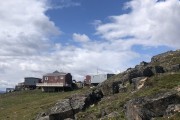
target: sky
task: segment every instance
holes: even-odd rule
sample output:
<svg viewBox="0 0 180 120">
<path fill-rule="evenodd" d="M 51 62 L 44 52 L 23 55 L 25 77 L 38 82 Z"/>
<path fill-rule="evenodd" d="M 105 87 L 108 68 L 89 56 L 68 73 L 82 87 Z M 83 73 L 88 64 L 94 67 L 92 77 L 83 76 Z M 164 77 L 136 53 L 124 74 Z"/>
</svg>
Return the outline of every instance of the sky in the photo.
<svg viewBox="0 0 180 120">
<path fill-rule="evenodd" d="M 118 73 L 123 71 L 130 67 L 133 67 L 143 61 L 149 62 L 152 56 L 166 51 L 180 49 L 180 0 L 1 0 L 0 7 L 0 60 L 0 90 L 4 90 L 8 87 L 13 87 L 18 83 L 23 81 L 25 77 L 38 77 L 42 78 L 43 74 L 50 73 L 56 70 L 66 72 L 70 72 L 77 81 L 82 81 L 87 74 L 97 74 L 97 68 L 99 74 L 114 73 Z"/>
</svg>

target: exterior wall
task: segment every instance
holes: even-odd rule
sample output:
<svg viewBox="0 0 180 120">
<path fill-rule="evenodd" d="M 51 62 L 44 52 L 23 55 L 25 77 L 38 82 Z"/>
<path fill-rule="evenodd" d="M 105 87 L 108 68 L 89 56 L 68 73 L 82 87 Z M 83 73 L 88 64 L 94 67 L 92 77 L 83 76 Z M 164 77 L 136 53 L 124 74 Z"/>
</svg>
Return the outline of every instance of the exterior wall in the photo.
<svg viewBox="0 0 180 120">
<path fill-rule="evenodd" d="M 41 79 L 39 78 L 28 77 L 24 79 L 24 85 L 27 86 L 36 86 L 36 83 L 40 83 L 41 81 Z"/>
<path fill-rule="evenodd" d="M 98 75 L 92 75 L 91 78 L 91 83 L 100 83 L 115 75 L 116 74 L 100 74 Z"/>
<path fill-rule="evenodd" d="M 50 86 L 48 87 L 52 87 L 55 86 L 57 83 L 57 87 L 71 87 L 72 85 L 72 77 L 70 73 L 66 74 L 60 75 L 49 76 L 45 75 L 47 76 L 43 76 L 43 83 L 47 83 L 46 87 L 47 86 L 49 85 L 48 84 L 52 86 Z M 62 86 L 58 86 L 61 84 L 62 84 Z M 53 84 L 53 86 L 51 85 Z"/>
<path fill-rule="evenodd" d="M 90 85 L 91 83 L 91 76 L 90 75 L 86 75 L 86 77 L 84 81 L 85 84 Z"/>
<path fill-rule="evenodd" d="M 65 76 L 63 75 L 59 75 L 61 76 L 43 76 L 43 83 L 63 83 L 64 86 L 65 82 Z"/>
<path fill-rule="evenodd" d="M 101 74 L 97 75 L 92 75 L 91 78 L 91 83 L 100 83 L 106 80 L 107 78 L 107 74 Z"/>
</svg>

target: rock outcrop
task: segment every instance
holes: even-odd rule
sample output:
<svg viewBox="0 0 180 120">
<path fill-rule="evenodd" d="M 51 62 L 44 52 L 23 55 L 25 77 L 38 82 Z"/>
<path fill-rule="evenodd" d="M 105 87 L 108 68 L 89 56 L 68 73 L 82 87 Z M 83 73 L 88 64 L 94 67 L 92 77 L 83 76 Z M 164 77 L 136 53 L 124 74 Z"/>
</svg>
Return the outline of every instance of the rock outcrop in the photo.
<svg viewBox="0 0 180 120">
<path fill-rule="evenodd" d="M 104 96 L 105 94 L 105 96 L 117 93 L 122 92 L 122 90 L 125 90 L 125 86 L 127 82 L 128 83 L 132 84 L 135 81 L 131 81 L 135 78 L 142 77 L 146 78 L 144 77 L 150 77 L 156 74 L 163 73 L 164 73 L 163 67 L 159 66 L 151 66 L 146 64 L 142 64 L 141 62 L 141 64 L 135 67 L 136 68 L 131 68 L 126 71 L 122 73 L 121 74 L 119 79 L 117 80 L 113 80 L 113 77 L 112 80 L 108 80 L 99 85 L 98 85 L 97 89 L 101 90 Z"/>
<path fill-rule="evenodd" d="M 175 113 L 180 113 L 180 104 L 173 104 L 169 105 L 165 112 L 164 117 L 168 116 L 169 117 L 173 116 Z"/>
<path fill-rule="evenodd" d="M 146 77 L 136 77 L 138 78 L 133 78 L 132 81 L 133 86 L 134 90 L 138 90 L 142 88 L 144 85 L 144 83 L 149 79 Z"/>
<path fill-rule="evenodd" d="M 73 119 L 75 118 L 75 114 L 79 112 L 84 110 L 92 104 L 94 104 L 98 102 L 103 96 L 101 92 L 96 90 L 97 91 L 92 91 L 86 94 L 80 95 L 74 95 L 66 99 L 61 100 L 58 102 L 51 108 L 46 112 L 42 114 L 38 115 L 37 120 L 60 120 L 69 119 Z"/>
<path fill-rule="evenodd" d="M 175 72 L 180 71 L 180 62 L 179 64 L 180 58 L 180 53 L 177 49 L 177 51 L 171 51 L 161 54 L 152 57 L 151 62 L 148 63 L 143 61 L 138 65 L 135 66 L 135 68 L 130 68 L 128 69 L 124 72 L 117 75 L 113 77 L 108 80 L 104 81 L 102 84 L 98 85 L 97 89 L 101 90 L 104 96 L 106 96 L 121 92 L 120 88 L 124 88 L 124 84 L 125 86 L 128 81 L 131 85 L 132 84 L 132 80 L 133 78 L 142 77 L 150 77 L 154 75 L 161 74 L 167 72 Z"/>
<path fill-rule="evenodd" d="M 119 118 L 117 117 L 121 115 L 117 112 L 115 111 L 113 112 L 112 112 L 109 114 L 99 119 L 100 120 L 107 120 L 108 118 L 108 120 L 112 118 Z"/>
<path fill-rule="evenodd" d="M 179 111 L 180 97 L 180 93 L 175 91 L 173 92 L 169 92 L 163 93 L 150 97 L 146 97 L 133 99 L 129 101 L 125 104 L 125 110 L 126 116 L 128 120 L 151 120 L 152 118 L 165 116 L 165 115 L 173 113 L 172 111 Z"/>
</svg>

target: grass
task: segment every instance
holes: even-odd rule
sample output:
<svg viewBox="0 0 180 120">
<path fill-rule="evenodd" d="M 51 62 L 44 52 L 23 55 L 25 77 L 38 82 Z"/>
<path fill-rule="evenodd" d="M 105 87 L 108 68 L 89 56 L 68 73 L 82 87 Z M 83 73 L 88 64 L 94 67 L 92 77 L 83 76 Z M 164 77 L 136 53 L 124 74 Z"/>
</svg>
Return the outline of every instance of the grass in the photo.
<svg viewBox="0 0 180 120">
<path fill-rule="evenodd" d="M 156 62 L 150 63 L 153 65 L 157 65 L 169 67 L 172 65 L 175 65 L 180 63 L 180 58 L 178 50 L 177 52 L 173 53 L 175 54 L 170 54 L 161 58 L 162 57 L 158 58 L 161 60 Z"/>
<path fill-rule="evenodd" d="M 83 89 L 79 90 L 66 92 L 52 93 L 44 93 L 39 90 L 24 91 L 16 92 L 5 94 L 0 95 L 0 120 L 30 120 L 34 119 L 37 115 L 39 113 L 45 111 L 53 105 L 59 100 L 67 97 L 73 94 L 77 93 L 81 93 L 86 91 L 86 89 Z"/>
<path fill-rule="evenodd" d="M 111 96 L 108 96 L 102 99 L 96 106 L 88 108 L 86 111 L 78 113 L 77 115 L 80 120 L 82 119 L 83 120 L 87 118 L 87 117 L 91 115 L 91 116 L 94 115 L 95 119 L 102 117 L 101 114 L 102 110 L 103 110 L 107 111 L 107 115 L 108 114 L 112 112 L 117 111 L 119 114 L 118 118 L 109 118 L 109 120 L 115 120 L 117 119 L 124 120 L 126 119 L 125 116 L 123 109 L 124 109 L 124 104 L 129 100 L 135 98 L 146 96 L 151 96 L 156 94 L 160 92 L 169 91 L 173 89 L 175 87 L 179 85 L 180 85 L 180 73 L 175 73 L 177 74 L 165 74 L 156 76 L 149 78 L 146 84 L 144 85 L 147 86 L 143 88 L 136 92 L 132 92 L 132 86 L 130 85 L 128 85 L 128 91 L 125 93 L 121 93 L 115 94 Z M 180 118 L 179 114 L 178 116 L 177 114 L 172 120 L 177 120 L 176 117 Z M 162 117 L 161 119 L 163 119 Z"/>
</svg>

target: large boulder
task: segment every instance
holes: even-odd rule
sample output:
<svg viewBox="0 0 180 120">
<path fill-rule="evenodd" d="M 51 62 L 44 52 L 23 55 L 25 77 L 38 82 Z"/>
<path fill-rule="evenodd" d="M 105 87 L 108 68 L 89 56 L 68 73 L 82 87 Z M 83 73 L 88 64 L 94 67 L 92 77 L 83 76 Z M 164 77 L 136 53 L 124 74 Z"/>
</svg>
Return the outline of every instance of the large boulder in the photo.
<svg viewBox="0 0 180 120">
<path fill-rule="evenodd" d="M 126 71 L 122 73 L 121 74 L 119 80 L 113 81 L 114 80 L 108 81 L 108 80 L 99 85 L 97 89 L 100 89 L 105 96 L 110 95 L 124 91 L 126 91 L 125 85 L 129 82 L 130 84 L 132 83 L 132 79 L 134 78 L 141 77 L 150 77 L 155 74 L 153 73 L 152 68 L 153 67 L 147 67 L 149 66 L 140 65 L 142 66 L 137 66 L 134 68 L 129 69 Z"/>
<path fill-rule="evenodd" d="M 166 116 L 170 117 L 174 115 L 175 113 L 179 113 L 180 111 L 180 104 L 172 104 L 167 107 L 169 108 L 167 108 L 164 116 L 166 117 Z"/>
<path fill-rule="evenodd" d="M 169 70 L 170 71 L 175 72 L 180 71 L 180 64 L 174 64 L 176 65 L 172 65 Z"/>
<path fill-rule="evenodd" d="M 93 104 L 99 101 L 103 96 L 103 93 L 102 95 L 101 91 L 96 90 L 94 91 L 90 91 L 89 93 L 81 95 L 74 95 L 68 98 L 61 100 L 58 102 L 51 108 L 46 112 L 40 116 L 38 114 L 37 120 L 63 120 L 68 118 L 69 119 L 73 119 L 75 118 L 75 114 L 83 110 L 84 110 L 92 104 Z"/>
<path fill-rule="evenodd" d="M 136 77 L 138 78 L 133 78 L 132 81 L 132 83 L 134 90 L 138 90 L 142 88 L 143 87 L 145 82 L 146 82 L 148 78 L 146 77 Z"/>
<path fill-rule="evenodd" d="M 102 91 L 103 95 L 105 96 L 117 93 L 119 93 L 119 90 L 122 84 L 122 82 L 120 81 L 112 81 L 104 83 L 99 86 L 97 86 L 99 87 L 95 89 L 100 89 L 98 90 Z"/>
<path fill-rule="evenodd" d="M 171 105 L 176 104 L 180 104 L 180 96 L 178 92 L 172 91 L 174 92 L 171 92 L 161 93 L 151 97 L 145 97 L 133 99 L 129 101 L 125 104 L 125 113 L 128 120 L 151 120 L 153 118 L 157 117 L 161 117 L 167 114 L 168 108 Z"/>
</svg>

